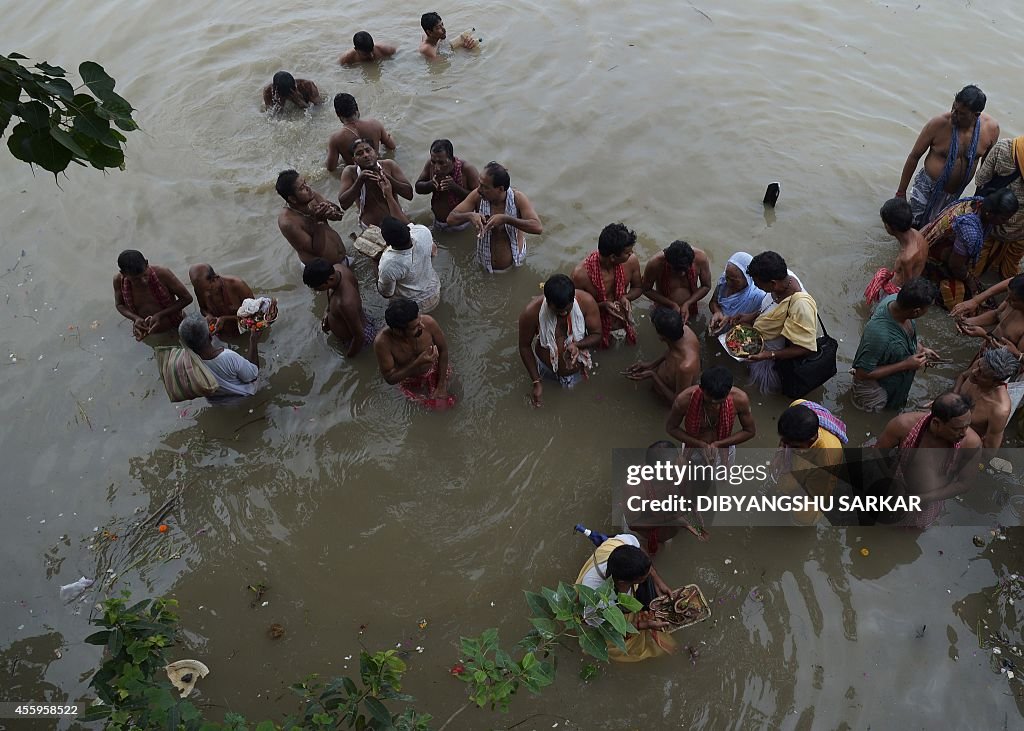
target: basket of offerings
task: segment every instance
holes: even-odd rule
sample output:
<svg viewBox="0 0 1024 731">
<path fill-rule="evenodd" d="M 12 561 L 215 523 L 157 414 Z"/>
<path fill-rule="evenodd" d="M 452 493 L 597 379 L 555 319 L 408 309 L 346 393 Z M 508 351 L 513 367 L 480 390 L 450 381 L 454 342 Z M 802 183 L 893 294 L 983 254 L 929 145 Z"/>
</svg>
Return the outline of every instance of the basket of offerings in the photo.
<svg viewBox="0 0 1024 731">
<path fill-rule="evenodd" d="M 731 355 L 737 358 L 744 358 L 761 352 L 764 347 L 764 340 L 760 333 L 751 327 L 744 325 L 735 325 L 724 337 L 724 345 Z"/>
<path fill-rule="evenodd" d="M 710 606 L 699 587 L 693 583 L 674 590 L 668 595 L 658 597 L 650 602 L 649 608 L 653 612 L 656 619 L 668 622 L 672 625 L 667 631 L 671 633 L 688 626 L 704 621 L 712 616 L 712 611 Z"/>
</svg>

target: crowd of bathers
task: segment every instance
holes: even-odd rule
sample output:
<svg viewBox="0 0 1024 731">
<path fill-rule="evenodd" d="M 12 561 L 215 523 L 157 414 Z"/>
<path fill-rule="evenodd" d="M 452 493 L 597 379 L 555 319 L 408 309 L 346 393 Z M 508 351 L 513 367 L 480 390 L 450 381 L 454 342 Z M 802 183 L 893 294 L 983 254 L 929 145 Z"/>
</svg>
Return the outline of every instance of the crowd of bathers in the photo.
<svg viewBox="0 0 1024 731">
<path fill-rule="evenodd" d="M 881 221 L 898 246 L 893 267 L 880 269 L 864 291 L 871 310 L 852 364 L 852 400 L 870 413 L 893 412 L 875 446 L 892 457 L 894 475 L 924 499 L 925 510 L 905 517 L 906 524 L 925 528 L 940 515 L 944 500 L 969 489 L 968 467 L 995 455 L 1024 386 L 1019 373 L 1024 340 L 1024 277 L 1018 273 L 1024 249 L 1024 217 L 1017 200 L 1023 194 L 1024 137 L 1001 140 L 980 88 L 967 86 L 956 95 L 951 111 L 928 121 L 911 151 L 895 196 L 880 207 Z M 643 307 L 665 351 L 653 361 L 633 363 L 622 374 L 633 381 L 647 381 L 666 409 L 665 430 L 691 459 L 718 464 L 733 463 L 736 448 L 757 434 L 748 394 L 734 383 L 736 369 L 747 368 L 750 387 L 795 399 L 777 420 L 781 458 L 777 489 L 811 495 L 834 491 L 835 481 L 799 478 L 814 471 L 791 469 L 795 459 L 825 469 L 840 461 L 848 440 L 844 423 L 824 406 L 805 398 L 837 375 L 836 341 L 828 335 L 813 295 L 777 251 L 734 252 L 720 273 L 713 273 L 707 252 L 678 239 L 642 263 L 635 252 L 636 233 L 619 221 L 600 230 L 596 248 L 568 271 L 547 277 L 541 294 L 525 303 L 518 320 L 518 348 L 534 407 L 543 406 L 545 385 L 574 389 L 590 377 L 598 351 L 636 345 L 637 314 Z M 321 328 L 340 342 L 347 359 L 372 346 L 381 377 L 409 399 L 430 409 L 453 409 L 452 370 L 443 324 L 431 316 L 444 296 L 434 264 L 438 237 L 454 237 L 467 228 L 475 233 L 476 262 L 487 277 L 515 272 L 528 259 L 528 237 L 544 233 L 540 216 L 500 162 L 478 167 L 458 156 L 450 139 L 433 139 L 414 183 L 387 154 L 397 145 L 381 121 L 362 117 L 354 96 L 343 93 L 332 98 L 341 126 L 328 140 L 326 168 L 340 173 L 336 202 L 313 190 L 300 172 L 286 169 L 277 176 L 276 191 L 284 201 L 277 224 L 301 263 L 303 283 L 328 297 Z M 169 269 L 151 265 L 139 251 L 121 253 L 114 287 L 117 310 L 132 322 L 136 339 L 176 328 L 182 343 L 208 367 L 217 383 L 210 402 L 232 401 L 255 393 L 259 374 L 258 342 L 266 327 L 254 327 L 248 314 L 262 307 L 268 324 L 276 315 L 276 301 L 260 300 L 242 278 L 218 274 L 210 264 L 196 264 L 188 271 L 200 314 L 183 316 L 193 297 Z M 918 338 L 916 321 L 940 307 L 951 310 L 950 325 L 981 346 L 951 388 L 920 409 L 906 411 L 915 375 L 928 367 L 950 363 Z M 323 102 L 317 84 L 281 71 L 262 92 L 269 114 Z M 379 63 L 396 53 L 361 31 L 340 63 Z M 435 12 L 423 15 L 420 53 L 431 61 L 446 51 L 444 24 Z M 418 194 L 430 198 L 430 226 L 412 221 L 401 204 Z M 701 338 L 730 355 L 738 365 L 701 367 Z M 355 206 L 357 226 L 347 244 L 332 225 Z M 367 296 L 386 302 L 383 326 L 372 321 L 363 305 Z M 250 331 L 245 357 L 217 339 L 233 337 Z M 979 283 L 990 268 L 1005 278 L 987 289 Z M 479 43 L 465 33 L 454 46 L 473 51 Z M 942 453 L 943 459 L 912 460 L 916 451 Z M 975 196 L 961 197 L 972 178 L 978 187 Z M 907 197 L 907 186 L 924 155 L 925 160 Z M 804 516 L 807 523 L 825 519 L 821 514 Z M 355 271 L 373 274 L 362 284 Z"/>
</svg>

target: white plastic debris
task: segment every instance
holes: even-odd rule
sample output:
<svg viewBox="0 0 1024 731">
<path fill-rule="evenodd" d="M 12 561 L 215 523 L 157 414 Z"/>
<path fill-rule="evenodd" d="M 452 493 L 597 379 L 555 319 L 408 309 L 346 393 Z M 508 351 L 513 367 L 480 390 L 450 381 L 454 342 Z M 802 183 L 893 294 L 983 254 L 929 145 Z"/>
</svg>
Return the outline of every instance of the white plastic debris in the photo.
<svg viewBox="0 0 1024 731">
<path fill-rule="evenodd" d="M 205 677 L 209 674 L 209 668 L 198 660 L 187 659 L 174 662 L 164 667 L 170 682 L 180 691 L 180 697 L 185 698 L 191 693 L 198 679 Z"/>
<path fill-rule="evenodd" d="M 67 585 L 62 586 L 59 591 L 60 599 L 65 602 L 69 602 L 79 597 L 90 587 L 95 583 L 93 580 L 83 576 L 78 580 Z"/>
</svg>

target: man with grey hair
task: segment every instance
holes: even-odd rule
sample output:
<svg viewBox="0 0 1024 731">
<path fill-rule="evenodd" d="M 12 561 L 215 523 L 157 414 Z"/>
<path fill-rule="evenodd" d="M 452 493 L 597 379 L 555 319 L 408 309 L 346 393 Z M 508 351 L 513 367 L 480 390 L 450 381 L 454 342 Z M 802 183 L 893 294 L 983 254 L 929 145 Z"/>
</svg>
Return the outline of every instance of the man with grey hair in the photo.
<svg viewBox="0 0 1024 731">
<path fill-rule="evenodd" d="M 974 364 L 958 377 L 954 388 L 955 392 L 969 398 L 974 402 L 971 427 L 981 438 L 986 458 L 992 457 L 1001 445 L 1004 437 L 1004 431 L 1011 414 L 1011 401 L 1005 382 L 1017 375 L 1021 363 L 1006 347 L 984 350 Z"/>
<path fill-rule="evenodd" d="M 201 315 L 193 314 L 185 318 L 179 326 L 179 337 L 183 345 L 198 354 L 215 377 L 219 385 L 218 391 L 207 397 L 211 404 L 223 404 L 237 401 L 256 392 L 259 372 L 259 360 L 257 346 L 260 330 L 254 328 L 250 332 L 248 349 L 245 359 L 230 349 L 216 345 L 212 341 L 208 322 Z"/>
</svg>

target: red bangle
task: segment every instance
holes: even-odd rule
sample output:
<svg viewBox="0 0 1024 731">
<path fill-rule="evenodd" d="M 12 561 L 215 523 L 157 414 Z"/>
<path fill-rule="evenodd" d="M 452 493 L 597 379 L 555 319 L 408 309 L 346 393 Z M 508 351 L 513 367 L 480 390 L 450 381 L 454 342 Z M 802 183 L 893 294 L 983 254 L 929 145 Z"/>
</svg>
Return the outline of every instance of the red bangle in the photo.
<svg viewBox="0 0 1024 731">
<path fill-rule="evenodd" d="M 899 198 L 906 198 L 906 193 L 895 192 L 894 197 Z"/>
</svg>

